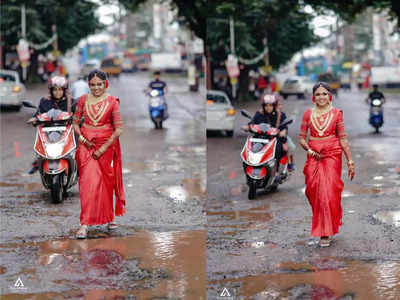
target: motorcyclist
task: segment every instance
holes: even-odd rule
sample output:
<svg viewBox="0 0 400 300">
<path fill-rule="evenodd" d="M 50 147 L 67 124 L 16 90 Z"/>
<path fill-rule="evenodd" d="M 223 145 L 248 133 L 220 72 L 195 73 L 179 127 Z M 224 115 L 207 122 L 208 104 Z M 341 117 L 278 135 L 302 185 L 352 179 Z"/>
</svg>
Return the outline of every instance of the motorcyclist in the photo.
<svg viewBox="0 0 400 300">
<path fill-rule="evenodd" d="M 250 122 L 242 127 L 243 130 L 248 131 L 251 124 L 257 124 L 266 123 L 276 128 L 285 121 L 287 117 L 285 113 L 281 111 L 278 105 L 278 99 L 277 95 L 269 94 L 265 94 L 262 98 L 261 102 L 262 106 L 255 114 Z M 280 132 L 277 140 L 276 155 L 278 163 L 284 155 L 288 152 L 287 137 L 287 133 L 288 129 L 286 125 Z M 279 180 L 279 162 L 277 165 L 277 172 L 275 178 L 276 181 Z"/>
<path fill-rule="evenodd" d="M 73 112 L 72 102 L 72 98 L 68 90 L 68 81 L 65 77 L 61 76 L 55 76 L 50 79 L 48 85 L 49 95 L 40 99 L 40 102 L 36 112 L 27 122 L 32 124 L 36 123 L 38 115 L 47 112 L 52 109 L 57 109 L 68 112 Z M 37 158 L 32 164 L 32 169 L 27 173 L 31 174 L 35 173 L 39 167 Z"/>
<path fill-rule="evenodd" d="M 151 91 L 152 89 L 156 89 L 162 92 L 163 92 L 164 95 L 167 94 L 168 90 L 166 82 L 160 80 L 160 71 L 155 71 L 154 74 L 154 80 L 150 82 L 145 92 L 147 93 Z"/>
<path fill-rule="evenodd" d="M 369 93 L 368 97 L 364 100 L 369 104 L 371 104 L 371 100 L 375 98 L 381 99 L 383 104 L 384 104 L 386 100 L 385 99 L 384 94 L 378 90 L 378 84 L 373 84 L 373 91 Z"/>
<path fill-rule="evenodd" d="M 166 100 L 165 99 L 164 95 L 166 95 L 168 91 L 167 85 L 165 81 L 160 80 L 160 75 L 161 75 L 160 71 L 156 71 L 152 74 L 154 74 L 154 80 L 150 82 L 147 88 L 144 92 L 147 94 L 152 90 L 155 89 L 161 92 L 163 96 L 162 97 L 164 101 L 164 117 L 165 119 L 168 118 L 169 114 L 168 113 L 168 105 Z"/>
</svg>

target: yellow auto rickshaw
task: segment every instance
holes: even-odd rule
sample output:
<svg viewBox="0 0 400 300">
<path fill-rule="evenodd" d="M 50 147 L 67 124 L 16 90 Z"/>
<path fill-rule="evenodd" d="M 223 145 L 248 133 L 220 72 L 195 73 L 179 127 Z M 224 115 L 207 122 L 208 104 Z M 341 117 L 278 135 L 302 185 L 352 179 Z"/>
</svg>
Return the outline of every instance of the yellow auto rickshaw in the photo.
<svg viewBox="0 0 400 300">
<path fill-rule="evenodd" d="M 119 76 L 122 71 L 122 62 L 120 59 L 116 58 L 106 58 L 102 60 L 101 65 L 101 69 L 110 77 L 119 77 Z"/>
<path fill-rule="evenodd" d="M 333 94 L 337 95 L 340 87 L 341 83 L 338 77 L 332 73 L 329 72 L 325 73 L 319 74 L 318 79 L 318 81 L 326 82 L 332 90 Z"/>
</svg>

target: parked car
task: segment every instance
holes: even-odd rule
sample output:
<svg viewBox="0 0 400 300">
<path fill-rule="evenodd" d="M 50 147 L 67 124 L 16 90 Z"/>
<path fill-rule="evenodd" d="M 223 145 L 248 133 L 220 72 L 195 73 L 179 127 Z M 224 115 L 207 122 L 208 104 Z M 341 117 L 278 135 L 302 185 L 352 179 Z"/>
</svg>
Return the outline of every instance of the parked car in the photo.
<svg viewBox="0 0 400 300">
<path fill-rule="evenodd" d="M 297 95 L 297 98 L 300 99 L 305 98 L 305 96 L 312 95 L 312 89 L 314 84 L 312 80 L 305 76 L 293 76 L 288 78 L 287 78 L 284 83 L 280 90 L 280 93 L 284 99 L 291 95 Z"/>
<path fill-rule="evenodd" d="M 100 67 L 100 60 L 96 59 L 90 59 L 83 64 L 81 68 L 81 75 L 86 77 L 87 76 L 88 76 L 91 71 L 95 69 L 99 69 Z"/>
<path fill-rule="evenodd" d="M 110 77 L 119 77 L 122 71 L 122 63 L 121 59 L 117 58 L 107 58 L 103 59 L 100 66 L 103 71 Z"/>
<path fill-rule="evenodd" d="M 22 102 L 25 98 L 25 87 L 20 80 L 19 75 L 16 71 L 0 69 L 0 107 L 10 107 L 15 108 L 18 112 L 22 106 Z"/>
<path fill-rule="evenodd" d="M 206 126 L 206 130 L 211 131 L 211 130 L 222 131 L 226 132 L 227 136 L 232 137 L 234 132 L 235 110 L 230 101 L 226 93 L 222 91 L 213 90 L 209 90 L 207 93 L 207 107 L 206 111 L 207 117 Z"/>
</svg>

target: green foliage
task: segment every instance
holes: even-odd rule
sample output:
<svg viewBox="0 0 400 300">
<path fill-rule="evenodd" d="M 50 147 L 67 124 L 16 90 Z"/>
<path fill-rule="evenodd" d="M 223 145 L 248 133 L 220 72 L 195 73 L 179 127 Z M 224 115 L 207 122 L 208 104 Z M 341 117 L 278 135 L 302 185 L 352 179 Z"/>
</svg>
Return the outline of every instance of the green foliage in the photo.
<svg viewBox="0 0 400 300">
<path fill-rule="evenodd" d="M 46 42 L 53 35 L 52 28 L 53 23 L 57 25 L 58 47 L 62 53 L 73 47 L 83 38 L 93 33 L 102 27 L 94 13 L 98 5 L 88 0 L 37 0 L 33 1 L 13 0 L 9 0 L 1 6 L 1 31 L 5 48 L 8 50 L 13 49 L 21 36 L 21 4 L 26 3 L 26 27 L 27 39 L 32 42 L 38 44 Z M 46 49 L 44 51 L 51 49 L 51 45 Z"/>
<path fill-rule="evenodd" d="M 217 5 L 212 15 L 207 21 L 207 46 L 210 50 L 212 60 L 214 64 L 224 61 L 231 50 L 230 45 L 229 16 L 233 16 L 235 25 L 235 49 L 236 55 L 245 58 L 253 58 L 263 51 L 267 44 L 270 52 L 270 64 L 276 68 L 290 60 L 293 55 L 300 50 L 311 45 L 317 41 L 312 30 L 309 26 L 312 16 L 302 11 L 302 7 L 296 4 L 296 1 L 286 1 L 276 2 L 260 0 L 256 1 L 243 1 L 238 2 L 236 1 L 224 1 L 221 5 Z"/>
</svg>

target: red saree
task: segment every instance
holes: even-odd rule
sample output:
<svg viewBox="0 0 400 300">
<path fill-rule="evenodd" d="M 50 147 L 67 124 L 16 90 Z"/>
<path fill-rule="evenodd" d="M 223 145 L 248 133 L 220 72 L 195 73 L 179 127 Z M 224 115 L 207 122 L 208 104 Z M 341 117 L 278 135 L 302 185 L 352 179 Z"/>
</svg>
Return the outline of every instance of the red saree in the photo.
<svg viewBox="0 0 400 300">
<path fill-rule="evenodd" d="M 312 111 L 309 109 L 304 113 L 301 126 L 300 137 L 306 139 L 308 128 L 310 131 L 310 136 L 308 143 L 311 149 L 323 155 L 323 158 L 319 161 L 313 157 L 308 155 L 303 172 L 305 176 L 306 189 L 305 192 L 313 211 L 311 236 L 331 236 L 338 233 L 339 228 L 342 224 L 342 218 L 341 195 L 344 185 L 341 179 L 342 165 L 342 148 L 339 139 L 346 137 L 344 128 L 342 111 L 333 107 L 330 111 L 317 118 L 312 116 Z"/>
<path fill-rule="evenodd" d="M 74 118 L 74 122 L 78 124 L 83 116 L 84 121 L 81 127 L 81 134 L 95 145 L 90 151 L 84 144 L 79 143 L 76 154 L 76 158 L 79 172 L 79 189 L 81 205 L 81 212 L 80 219 L 81 225 L 96 225 L 108 223 L 114 221 L 114 215 L 119 216 L 123 215 L 125 211 L 125 200 L 122 176 L 122 159 L 119 139 L 117 138 L 98 159 L 94 159 L 92 155 L 98 149 L 110 138 L 116 128 L 122 128 L 122 122 L 119 109 L 119 99 L 112 96 L 108 96 L 103 100 L 99 102 L 89 104 L 88 95 L 83 95 L 78 102 Z M 115 191 L 115 214 L 113 206 L 113 195 Z"/>
</svg>

